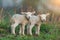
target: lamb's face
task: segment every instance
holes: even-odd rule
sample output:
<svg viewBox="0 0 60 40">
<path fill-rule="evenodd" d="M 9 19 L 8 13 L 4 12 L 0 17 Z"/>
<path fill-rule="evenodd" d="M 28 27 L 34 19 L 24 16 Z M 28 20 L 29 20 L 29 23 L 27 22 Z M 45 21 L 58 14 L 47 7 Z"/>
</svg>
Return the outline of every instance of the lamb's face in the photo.
<svg viewBox="0 0 60 40">
<path fill-rule="evenodd" d="M 27 12 L 26 15 L 27 19 L 28 18 L 33 14 L 31 12 Z"/>
<path fill-rule="evenodd" d="M 46 21 L 47 17 L 49 14 L 41 14 L 40 17 L 42 21 Z"/>
</svg>

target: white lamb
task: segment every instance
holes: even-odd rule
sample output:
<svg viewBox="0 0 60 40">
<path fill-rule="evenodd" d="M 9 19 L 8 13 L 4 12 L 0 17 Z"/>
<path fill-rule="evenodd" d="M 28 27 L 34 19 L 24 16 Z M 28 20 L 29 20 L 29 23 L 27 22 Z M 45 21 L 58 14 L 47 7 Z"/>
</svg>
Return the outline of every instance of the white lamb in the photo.
<svg viewBox="0 0 60 40">
<path fill-rule="evenodd" d="M 15 34 L 15 29 L 19 24 L 23 24 L 22 25 L 20 28 L 19 34 L 20 34 L 24 35 L 25 26 L 28 22 L 25 16 L 26 15 L 15 14 L 12 16 L 12 20 L 15 22 L 11 25 L 11 30 L 12 34 Z"/>
<path fill-rule="evenodd" d="M 35 34 L 39 35 L 40 26 L 41 24 L 41 20 L 44 21 L 46 21 L 46 17 L 50 14 L 48 12 L 47 14 L 43 14 L 35 16 L 36 15 L 27 15 L 28 18 L 29 16 L 29 24 L 27 28 L 27 34 L 32 35 L 32 28 L 33 28 L 35 24 L 37 24 L 36 29 L 36 30 Z"/>
</svg>

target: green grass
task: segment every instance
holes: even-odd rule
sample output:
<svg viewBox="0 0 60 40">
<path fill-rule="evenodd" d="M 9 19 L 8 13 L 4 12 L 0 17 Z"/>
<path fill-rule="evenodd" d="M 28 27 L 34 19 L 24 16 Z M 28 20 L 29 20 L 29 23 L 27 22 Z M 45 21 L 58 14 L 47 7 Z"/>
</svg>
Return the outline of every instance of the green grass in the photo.
<svg viewBox="0 0 60 40">
<path fill-rule="evenodd" d="M 40 35 L 38 36 L 26 36 L 28 35 L 24 36 L 18 35 L 17 36 L 13 35 L 10 34 L 5 36 L 6 37 L 0 37 L 0 40 L 56 40 L 56 35 L 50 34 L 40 33 Z"/>
<path fill-rule="evenodd" d="M 60 28 L 57 24 L 57 27 L 56 24 L 49 24 L 51 23 L 42 24 L 40 28 L 40 35 L 38 36 L 33 36 L 35 35 L 30 36 L 26 35 L 25 36 L 19 35 L 12 35 L 10 32 L 11 28 L 10 30 L 10 25 L 8 21 L 2 21 L 0 24 L 0 40 L 60 40 L 60 29 L 58 28 Z M 18 34 L 19 30 L 19 25 L 16 29 L 16 33 Z M 33 35 L 35 32 L 35 28 L 34 26 L 32 33 L 33 31 Z M 1 30 L 2 29 L 4 30 Z M 26 30 L 25 31 L 26 33 Z"/>
</svg>

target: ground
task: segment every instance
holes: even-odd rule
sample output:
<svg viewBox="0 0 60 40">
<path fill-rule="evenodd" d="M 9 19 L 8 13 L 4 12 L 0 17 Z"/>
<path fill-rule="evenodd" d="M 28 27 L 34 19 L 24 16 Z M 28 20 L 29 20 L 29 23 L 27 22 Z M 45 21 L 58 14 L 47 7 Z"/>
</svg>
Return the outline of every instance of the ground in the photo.
<svg viewBox="0 0 60 40">
<path fill-rule="evenodd" d="M 0 40 L 60 40 L 60 31 L 59 33 L 60 29 L 59 30 L 60 27 L 56 24 L 46 23 L 48 24 L 43 24 L 41 25 L 40 34 L 39 36 L 31 35 L 33 36 L 24 35 L 26 36 L 18 35 L 13 35 L 9 32 L 8 28 L 10 29 L 9 27 L 7 28 L 3 28 L 6 27 L 6 23 L 4 27 L 1 27 L 5 30 L 0 30 Z M 16 29 L 17 30 L 16 33 L 18 33 L 19 28 L 18 30 L 19 27 L 19 25 Z M 35 28 L 34 26 L 32 33 L 33 31 L 33 35 L 35 31 Z M 57 26 L 56 27 L 56 25 L 57 25 Z M 6 30 L 8 31 L 5 31 Z M 26 31 L 26 30 L 25 29 L 25 31 Z"/>
</svg>

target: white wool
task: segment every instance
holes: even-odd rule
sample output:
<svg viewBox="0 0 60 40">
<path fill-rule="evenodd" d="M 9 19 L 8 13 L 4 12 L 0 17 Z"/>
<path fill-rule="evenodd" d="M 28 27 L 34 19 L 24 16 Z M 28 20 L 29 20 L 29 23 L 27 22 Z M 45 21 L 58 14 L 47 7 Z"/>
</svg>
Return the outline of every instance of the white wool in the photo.
<svg viewBox="0 0 60 40">
<path fill-rule="evenodd" d="M 14 35 L 15 33 L 15 29 L 19 24 L 23 24 L 22 25 L 23 28 L 19 27 L 21 28 L 19 32 L 19 33 L 24 35 L 25 26 L 28 22 L 25 16 L 26 15 L 15 14 L 12 16 L 12 20 L 15 22 L 11 25 L 11 31 Z M 24 30 L 23 31 L 23 32 L 20 31 Z"/>
</svg>

